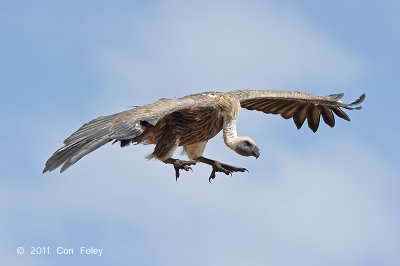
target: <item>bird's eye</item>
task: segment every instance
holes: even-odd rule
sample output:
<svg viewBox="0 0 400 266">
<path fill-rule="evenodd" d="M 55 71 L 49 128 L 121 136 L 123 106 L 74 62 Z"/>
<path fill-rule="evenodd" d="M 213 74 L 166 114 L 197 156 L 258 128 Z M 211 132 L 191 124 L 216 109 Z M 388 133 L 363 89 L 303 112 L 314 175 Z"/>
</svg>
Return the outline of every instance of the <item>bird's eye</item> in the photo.
<svg viewBox="0 0 400 266">
<path fill-rule="evenodd" d="M 249 141 L 245 141 L 244 143 L 246 146 L 250 146 L 250 142 Z"/>
</svg>

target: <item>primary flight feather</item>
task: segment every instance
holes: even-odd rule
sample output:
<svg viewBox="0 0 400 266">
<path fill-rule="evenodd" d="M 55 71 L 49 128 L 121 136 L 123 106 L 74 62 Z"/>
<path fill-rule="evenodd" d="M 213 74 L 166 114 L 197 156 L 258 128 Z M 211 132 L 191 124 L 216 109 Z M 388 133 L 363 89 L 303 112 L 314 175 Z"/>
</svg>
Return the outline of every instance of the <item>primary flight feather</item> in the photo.
<svg viewBox="0 0 400 266">
<path fill-rule="evenodd" d="M 367 95 L 362 94 L 357 100 L 349 104 L 341 103 L 342 94 L 335 94 L 327 96 L 315 96 L 308 93 L 299 92 L 268 90 L 237 90 L 229 92 L 207 92 L 190 95 L 180 98 L 164 98 L 150 104 L 137 107 L 130 110 L 106 116 L 99 117 L 85 124 L 64 141 L 64 146 L 59 149 L 47 160 L 43 172 L 52 171 L 61 166 L 61 173 L 84 156 L 111 141 L 120 142 L 121 148 L 131 143 L 138 144 L 155 144 L 154 151 L 146 158 L 155 159 L 174 166 L 176 178 L 178 178 L 180 169 L 187 171 L 198 162 L 204 163 L 213 167 L 209 180 L 215 178 L 215 172 L 227 173 L 248 171 L 244 168 L 236 167 L 203 157 L 203 153 L 208 140 L 212 138 L 222 130 L 225 144 L 239 155 L 259 157 L 261 151 L 250 137 L 238 136 L 236 129 L 236 121 L 241 108 L 260 111 L 269 114 L 278 114 L 287 119 L 293 118 L 296 126 L 300 130 L 306 119 L 310 129 L 316 133 L 320 123 L 320 118 L 332 128 L 335 124 L 335 116 L 350 121 L 349 117 L 343 110 L 361 109 L 360 105 Z M 190 160 L 186 161 L 172 158 L 175 151 L 181 145 Z"/>
</svg>

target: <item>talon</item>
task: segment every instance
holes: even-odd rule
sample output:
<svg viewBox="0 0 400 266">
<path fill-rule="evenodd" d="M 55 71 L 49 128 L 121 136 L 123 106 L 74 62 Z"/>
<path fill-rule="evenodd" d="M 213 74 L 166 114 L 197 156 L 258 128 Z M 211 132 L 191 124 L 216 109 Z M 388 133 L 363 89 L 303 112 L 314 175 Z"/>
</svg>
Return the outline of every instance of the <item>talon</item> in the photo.
<svg viewBox="0 0 400 266">
<path fill-rule="evenodd" d="M 177 183 L 178 181 L 178 179 L 180 175 L 179 170 L 178 168 L 174 166 L 175 170 L 176 180 Z"/>
<path fill-rule="evenodd" d="M 248 171 L 247 169 L 226 164 L 200 156 L 197 159 L 198 162 L 201 162 L 209 165 L 212 166 L 212 171 L 209 178 L 209 182 L 211 183 L 211 179 L 214 179 L 216 175 L 216 172 L 221 172 L 225 174 L 226 175 L 231 175 L 231 177 L 234 172 L 243 172 Z"/>
<path fill-rule="evenodd" d="M 186 171 L 190 171 L 189 170 L 193 171 L 191 167 L 186 165 L 182 165 L 181 168 L 182 169 Z"/>
<path fill-rule="evenodd" d="M 216 174 L 215 176 L 216 171 L 213 169 L 210 175 L 209 179 L 209 183 L 211 183 L 211 180 L 214 179 L 215 179 Z"/>
<path fill-rule="evenodd" d="M 189 166 L 197 164 L 193 161 L 187 161 L 176 159 L 170 158 L 164 161 L 164 162 L 168 164 L 172 164 L 175 170 L 176 181 L 178 181 L 178 179 L 180 176 L 180 170 L 191 171 L 193 171 L 193 169 Z"/>
</svg>

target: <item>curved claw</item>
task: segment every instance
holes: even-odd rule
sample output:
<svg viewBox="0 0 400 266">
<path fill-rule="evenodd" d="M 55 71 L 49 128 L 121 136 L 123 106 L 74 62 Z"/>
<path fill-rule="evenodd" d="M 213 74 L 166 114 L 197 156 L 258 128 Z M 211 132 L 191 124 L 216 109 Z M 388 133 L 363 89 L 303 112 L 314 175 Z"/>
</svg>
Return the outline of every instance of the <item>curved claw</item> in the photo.
<svg viewBox="0 0 400 266">
<path fill-rule="evenodd" d="M 183 167 L 182 165 L 180 169 L 187 171 L 191 170 L 192 171 L 193 171 L 191 167 L 186 165 L 183 165 Z"/>
<path fill-rule="evenodd" d="M 193 172 L 193 170 L 190 166 L 190 165 L 194 165 L 197 163 L 193 161 L 185 161 L 181 160 L 173 159 L 173 161 L 169 162 L 167 162 L 173 164 L 175 171 L 176 181 L 178 181 L 178 179 L 180 176 L 180 170 L 182 170 L 189 171 L 189 170 Z"/>
<path fill-rule="evenodd" d="M 209 179 L 209 183 L 211 183 L 211 180 L 214 179 L 215 179 L 216 175 L 215 173 L 217 172 L 213 169 L 210 175 Z"/>
<path fill-rule="evenodd" d="M 245 172 L 245 171 L 249 172 L 246 168 L 242 168 L 220 163 L 216 161 L 214 165 L 213 164 L 213 169 L 210 175 L 209 180 L 210 184 L 212 179 L 215 179 L 216 175 L 216 172 L 221 172 L 225 174 L 225 175 L 229 175 L 232 176 L 233 172 Z"/>
<path fill-rule="evenodd" d="M 176 182 L 178 182 L 178 179 L 180 175 L 179 170 L 179 168 L 174 166 L 176 179 Z"/>
</svg>

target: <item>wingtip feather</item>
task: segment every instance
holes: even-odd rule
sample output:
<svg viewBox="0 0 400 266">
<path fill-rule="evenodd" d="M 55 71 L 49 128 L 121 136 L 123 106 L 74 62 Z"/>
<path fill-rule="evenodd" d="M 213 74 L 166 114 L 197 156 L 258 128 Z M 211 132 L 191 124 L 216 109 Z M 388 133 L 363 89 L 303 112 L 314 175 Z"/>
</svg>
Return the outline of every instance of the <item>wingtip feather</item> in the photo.
<svg viewBox="0 0 400 266">
<path fill-rule="evenodd" d="M 349 104 L 349 106 L 353 106 L 361 104 L 366 99 L 366 95 L 364 92 L 357 100 Z M 355 109 L 357 109 L 356 107 Z"/>
</svg>

